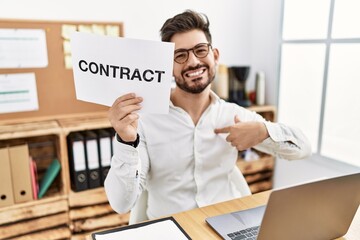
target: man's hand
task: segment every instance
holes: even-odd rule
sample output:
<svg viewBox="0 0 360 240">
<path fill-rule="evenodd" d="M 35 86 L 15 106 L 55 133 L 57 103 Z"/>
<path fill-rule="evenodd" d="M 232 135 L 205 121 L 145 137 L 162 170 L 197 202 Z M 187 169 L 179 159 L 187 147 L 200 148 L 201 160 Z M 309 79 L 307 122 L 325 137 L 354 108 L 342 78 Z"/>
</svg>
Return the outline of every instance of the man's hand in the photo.
<svg viewBox="0 0 360 240">
<path fill-rule="evenodd" d="M 237 114 L 234 118 L 235 125 L 216 129 L 213 131 L 217 134 L 222 133 L 229 133 L 226 139 L 231 145 L 235 147 L 240 151 L 245 150 L 256 145 L 260 143 L 264 140 L 269 137 L 269 135 L 265 126 L 263 122 L 241 122 Z"/>
<path fill-rule="evenodd" d="M 140 103 L 144 100 L 140 97 L 136 97 L 134 93 L 130 93 L 122 96 L 116 99 L 112 106 L 109 110 L 108 114 L 108 118 L 111 124 L 117 133 L 123 141 L 128 142 L 132 142 L 136 140 L 137 136 L 137 131 L 138 121 L 139 115 L 134 112 L 141 109 Z"/>
</svg>

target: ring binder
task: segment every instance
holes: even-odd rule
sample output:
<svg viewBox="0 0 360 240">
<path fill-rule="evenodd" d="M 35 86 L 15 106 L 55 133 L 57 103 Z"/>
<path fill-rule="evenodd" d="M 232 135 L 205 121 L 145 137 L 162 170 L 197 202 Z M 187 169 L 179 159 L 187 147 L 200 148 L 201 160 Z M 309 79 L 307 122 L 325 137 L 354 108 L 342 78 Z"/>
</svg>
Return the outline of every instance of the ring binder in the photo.
<svg viewBox="0 0 360 240">
<path fill-rule="evenodd" d="M 98 145 L 99 159 L 100 167 L 101 185 L 103 185 L 108 172 L 110 168 L 110 164 L 112 155 L 112 140 L 111 133 L 105 129 L 101 129 L 97 131 L 98 141 Z"/>
<path fill-rule="evenodd" d="M 69 162 L 70 168 L 71 182 L 71 186 L 74 191 L 82 191 L 88 189 L 88 182 L 86 162 L 84 142 L 84 138 L 79 132 L 74 132 L 69 134 L 67 139 L 68 141 Z"/>
<path fill-rule="evenodd" d="M 92 131 L 87 131 L 84 133 L 85 141 L 85 155 L 87 164 L 88 180 L 88 185 L 90 189 L 95 188 L 100 186 L 100 166 L 99 159 L 98 146 L 97 135 Z"/>
</svg>

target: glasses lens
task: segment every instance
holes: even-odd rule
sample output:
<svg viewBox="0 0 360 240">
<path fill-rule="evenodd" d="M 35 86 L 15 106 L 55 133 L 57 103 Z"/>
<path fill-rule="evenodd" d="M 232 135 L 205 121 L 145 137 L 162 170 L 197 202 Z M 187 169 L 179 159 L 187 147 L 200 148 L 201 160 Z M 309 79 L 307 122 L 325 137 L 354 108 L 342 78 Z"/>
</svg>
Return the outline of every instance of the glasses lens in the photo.
<svg viewBox="0 0 360 240">
<path fill-rule="evenodd" d="M 209 49 L 209 45 L 207 44 L 200 44 L 198 45 L 194 48 L 194 52 L 197 57 L 202 58 L 206 57 L 208 55 Z"/>
<path fill-rule="evenodd" d="M 185 50 L 187 49 L 183 49 L 179 50 L 174 54 L 174 61 L 180 64 L 185 63 L 188 59 L 189 55 L 189 51 L 193 51 L 196 57 L 201 58 L 203 58 L 207 56 L 209 52 L 209 50 L 210 44 L 204 43 L 202 43 L 197 45 L 193 48 Z"/>
<path fill-rule="evenodd" d="M 181 51 L 177 52 L 174 54 L 174 58 L 175 62 L 179 63 L 183 63 L 187 60 L 188 56 L 188 52 L 185 50 L 186 51 Z"/>
</svg>

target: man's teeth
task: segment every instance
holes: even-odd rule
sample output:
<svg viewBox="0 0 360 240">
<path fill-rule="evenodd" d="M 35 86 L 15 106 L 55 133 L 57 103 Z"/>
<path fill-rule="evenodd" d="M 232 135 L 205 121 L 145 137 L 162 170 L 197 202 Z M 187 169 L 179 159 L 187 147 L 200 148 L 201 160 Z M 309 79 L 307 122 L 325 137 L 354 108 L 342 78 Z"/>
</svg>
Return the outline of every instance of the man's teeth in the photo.
<svg viewBox="0 0 360 240">
<path fill-rule="evenodd" d="M 189 77 L 192 77 L 200 75 L 203 73 L 203 70 L 201 70 L 191 73 L 188 74 Z"/>
</svg>

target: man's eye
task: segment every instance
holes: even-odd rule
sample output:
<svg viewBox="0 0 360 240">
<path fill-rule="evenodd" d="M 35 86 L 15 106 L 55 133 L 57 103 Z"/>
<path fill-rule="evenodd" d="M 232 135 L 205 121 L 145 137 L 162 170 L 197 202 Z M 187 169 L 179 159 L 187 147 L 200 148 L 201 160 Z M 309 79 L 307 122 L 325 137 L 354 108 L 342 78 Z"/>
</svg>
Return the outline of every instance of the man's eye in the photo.
<svg viewBox="0 0 360 240">
<path fill-rule="evenodd" d="M 186 53 L 184 52 L 182 53 L 176 53 L 175 56 L 176 59 L 186 58 Z"/>
<path fill-rule="evenodd" d="M 197 54 L 198 53 L 207 52 L 207 49 L 205 48 L 198 48 L 200 49 L 196 49 Z"/>
<path fill-rule="evenodd" d="M 202 47 L 200 48 L 199 48 L 195 50 L 196 54 L 197 55 L 201 55 L 199 56 L 206 54 L 208 50 L 207 49 L 207 48 Z"/>
</svg>

